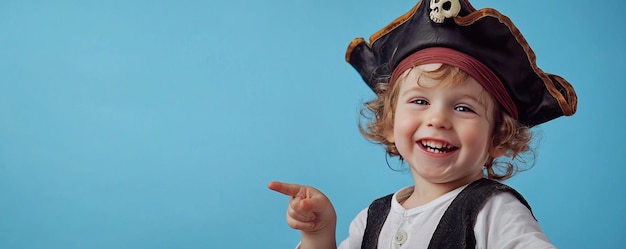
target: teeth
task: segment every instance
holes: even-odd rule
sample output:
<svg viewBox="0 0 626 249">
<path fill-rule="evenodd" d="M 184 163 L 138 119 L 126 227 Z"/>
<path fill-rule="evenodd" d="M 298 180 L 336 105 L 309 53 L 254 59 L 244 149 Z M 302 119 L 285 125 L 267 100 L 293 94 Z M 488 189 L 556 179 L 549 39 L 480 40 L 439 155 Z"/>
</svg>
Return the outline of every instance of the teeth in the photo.
<svg viewBox="0 0 626 249">
<path fill-rule="evenodd" d="M 446 143 L 434 141 L 423 141 L 422 144 L 428 147 L 434 148 L 438 149 L 451 148 L 452 146 Z"/>
<path fill-rule="evenodd" d="M 437 141 L 424 140 L 420 143 L 425 147 L 427 151 L 434 153 L 443 153 L 448 152 L 454 149 L 454 146 L 449 144 Z"/>
<path fill-rule="evenodd" d="M 432 148 L 427 147 L 427 149 L 426 147 L 427 151 L 434 153 L 444 153 L 446 152 L 438 149 Z"/>
</svg>

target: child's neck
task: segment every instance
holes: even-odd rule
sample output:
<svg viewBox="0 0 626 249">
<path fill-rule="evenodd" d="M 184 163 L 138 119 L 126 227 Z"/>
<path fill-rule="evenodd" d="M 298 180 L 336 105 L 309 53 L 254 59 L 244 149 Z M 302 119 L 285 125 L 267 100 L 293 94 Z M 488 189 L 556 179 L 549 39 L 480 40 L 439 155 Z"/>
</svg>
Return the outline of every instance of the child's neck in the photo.
<svg viewBox="0 0 626 249">
<path fill-rule="evenodd" d="M 422 178 L 418 177 L 414 177 L 414 184 L 415 182 L 413 193 L 405 200 L 401 204 L 405 209 L 409 209 L 423 205 L 428 203 L 453 190 L 470 183 L 483 177 L 481 174 L 474 177 L 470 177 L 451 182 L 440 183 L 436 183 L 430 182 Z"/>
</svg>

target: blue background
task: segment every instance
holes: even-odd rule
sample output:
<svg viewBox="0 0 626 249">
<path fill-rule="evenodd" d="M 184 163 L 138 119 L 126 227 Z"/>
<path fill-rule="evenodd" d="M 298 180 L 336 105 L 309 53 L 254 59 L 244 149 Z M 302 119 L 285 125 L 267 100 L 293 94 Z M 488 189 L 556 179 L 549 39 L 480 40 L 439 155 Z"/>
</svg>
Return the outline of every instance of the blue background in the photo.
<svg viewBox="0 0 626 249">
<path fill-rule="evenodd" d="M 0 248 L 293 248 L 300 237 L 284 223 L 287 198 L 267 189 L 266 184 L 273 179 L 316 186 L 332 199 L 338 214 L 338 240 L 345 238 L 350 220 L 373 199 L 412 183 L 409 175 L 388 170 L 382 148 L 361 138 L 357 128 L 359 105 L 374 96 L 344 59 L 345 49 L 352 38 L 369 36 L 414 6 L 414 1 L 333 0 L 301 1 L 210 0 L 206 1 L 88 0 L 27 1 L 1 0 L 0 5 Z M 542 125 L 535 130 L 540 138 L 536 166 L 506 182 L 525 194 L 548 237 L 560 248 L 617 248 L 626 244 L 626 168 L 621 160 L 626 153 L 624 78 L 626 67 L 624 1 L 608 1 L 604 7 L 585 1 L 517 1 L 473 0 L 474 8 L 494 7 L 512 18 L 538 55 L 538 65 L 546 71 L 562 75 L 574 85 L 579 97 L 578 114 Z"/>
</svg>

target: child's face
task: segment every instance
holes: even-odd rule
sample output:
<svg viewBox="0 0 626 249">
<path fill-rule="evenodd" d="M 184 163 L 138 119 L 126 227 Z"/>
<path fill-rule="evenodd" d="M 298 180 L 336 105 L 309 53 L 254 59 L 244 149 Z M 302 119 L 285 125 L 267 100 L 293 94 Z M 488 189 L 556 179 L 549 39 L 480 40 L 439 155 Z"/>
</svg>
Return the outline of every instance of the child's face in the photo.
<svg viewBox="0 0 626 249">
<path fill-rule="evenodd" d="M 387 135 L 390 142 L 394 142 L 400 154 L 409 165 L 416 181 L 422 179 L 432 183 L 468 183 L 482 176 L 482 168 L 488 158 L 490 147 L 494 103 L 490 97 L 485 98 L 486 93 L 482 86 L 469 76 L 465 82 L 456 82 L 450 85 L 452 76 L 439 80 L 429 78 L 422 74 L 421 70 L 430 70 L 437 68 L 437 64 L 429 64 L 412 69 L 406 77 L 401 77 L 396 83 L 400 87 L 395 112 L 393 129 Z"/>
</svg>

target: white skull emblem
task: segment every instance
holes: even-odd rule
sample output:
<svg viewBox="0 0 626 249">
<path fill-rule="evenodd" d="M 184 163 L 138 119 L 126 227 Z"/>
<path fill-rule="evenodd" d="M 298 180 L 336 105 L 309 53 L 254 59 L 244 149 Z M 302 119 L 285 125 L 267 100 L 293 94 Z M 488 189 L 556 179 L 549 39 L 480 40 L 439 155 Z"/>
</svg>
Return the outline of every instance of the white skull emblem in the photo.
<svg viewBox="0 0 626 249">
<path fill-rule="evenodd" d="M 461 9 L 460 5 L 459 0 L 430 0 L 430 7 L 431 11 L 430 14 L 430 18 L 433 22 L 438 23 L 443 23 L 446 18 L 456 17 Z"/>
</svg>

